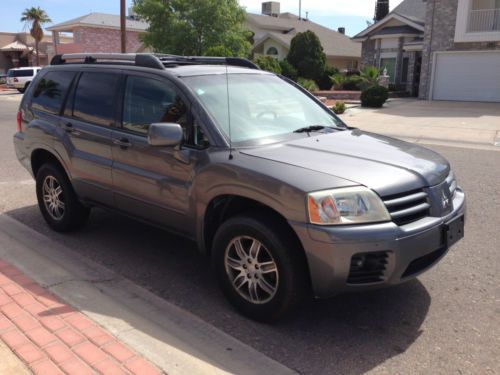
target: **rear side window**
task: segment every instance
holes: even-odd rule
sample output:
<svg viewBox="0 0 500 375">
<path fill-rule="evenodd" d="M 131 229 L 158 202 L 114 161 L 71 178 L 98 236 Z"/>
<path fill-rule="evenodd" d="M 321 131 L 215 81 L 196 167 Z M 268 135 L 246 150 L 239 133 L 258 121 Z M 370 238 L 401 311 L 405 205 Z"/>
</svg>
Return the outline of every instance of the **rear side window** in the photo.
<svg viewBox="0 0 500 375">
<path fill-rule="evenodd" d="M 106 126 L 112 126 L 114 122 L 116 103 L 116 87 L 120 76 L 116 74 L 102 73 L 84 72 L 79 80 L 75 95 L 73 109 L 73 117 L 80 119 L 84 121 Z"/>
<path fill-rule="evenodd" d="M 24 69 L 20 70 L 9 70 L 8 73 L 8 77 L 30 77 L 34 75 L 33 70 L 34 69 Z"/>
<path fill-rule="evenodd" d="M 43 78 L 39 80 L 36 87 L 33 92 L 32 103 L 32 108 L 54 114 L 58 114 L 61 108 L 64 98 L 73 79 L 76 73 L 67 71 L 61 71 L 49 72 L 43 76 Z"/>
</svg>

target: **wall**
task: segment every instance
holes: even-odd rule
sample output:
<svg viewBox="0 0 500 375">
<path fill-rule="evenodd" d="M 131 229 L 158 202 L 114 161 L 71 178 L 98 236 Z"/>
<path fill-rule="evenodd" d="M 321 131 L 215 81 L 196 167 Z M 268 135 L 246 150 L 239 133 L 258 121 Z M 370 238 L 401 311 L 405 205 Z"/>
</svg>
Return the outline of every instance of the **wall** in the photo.
<svg viewBox="0 0 500 375">
<path fill-rule="evenodd" d="M 467 43 L 456 43 L 454 42 L 457 13 L 458 0 L 427 0 L 426 19 L 426 24 L 424 36 L 424 46 L 422 56 L 422 64 L 419 97 L 426 100 L 430 95 L 430 85 L 432 70 L 432 60 L 435 51 L 465 51 L 496 50 L 500 50 L 500 43 L 479 42 Z M 433 11 L 435 9 L 433 16 Z"/>
<path fill-rule="evenodd" d="M 361 59 L 351 58 L 350 58 L 327 57 L 326 63 L 339 69 L 359 69 L 360 67 Z"/>
</svg>

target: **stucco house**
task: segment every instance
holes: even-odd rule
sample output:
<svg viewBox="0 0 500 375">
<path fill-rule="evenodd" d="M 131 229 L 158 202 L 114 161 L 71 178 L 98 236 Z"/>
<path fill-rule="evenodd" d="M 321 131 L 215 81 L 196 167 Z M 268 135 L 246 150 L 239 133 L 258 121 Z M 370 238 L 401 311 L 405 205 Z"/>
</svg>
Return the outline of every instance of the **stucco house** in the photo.
<svg viewBox="0 0 500 375">
<path fill-rule="evenodd" d="M 119 15 L 100 13 L 89 13 L 89 14 L 64 22 L 50 26 L 45 30 L 52 31 L 53 50 L 55 54 L 90 52 L 121 52 L 120 33 L 120 19 Z M 142 44 L 139 40 L 139 34 L 148 28 L 148 23 L 137 19 L 132 15 L 126 18 L 126 46 L 127 52 L 143 52 L 144 48 Z"/>
<path fill-rule="evenodd" d="M 247 13 L 245 23 L 245 27 L 254 34 L 253 54 L 257 56 L 262 55 L 272 56 L 281 60 L 287 56 L 293 38 L 298 33 L 310 30 L 317 34 L 320 40 L 327 58 L 327 63 L 341 69 L 357 68 L 361 60 L 361 46 L 357 43 L 353 42 L 349 37 L 345 35 L 345 29 L 340 27 L 338 31 L 333 30 L 291 13 L 280 13 L 280 2 L 266 2 L 262 4 L 262 14 Z"/>
<path fill-rule="evenodd" d="M 354 36 L 353 40 L 362 43 L 362 65 L 373 65 L 387 70 L 391 83 L 423 99 L 500 102 L 500 0 L 405 0 L 383 19 Z"/>
</svg>

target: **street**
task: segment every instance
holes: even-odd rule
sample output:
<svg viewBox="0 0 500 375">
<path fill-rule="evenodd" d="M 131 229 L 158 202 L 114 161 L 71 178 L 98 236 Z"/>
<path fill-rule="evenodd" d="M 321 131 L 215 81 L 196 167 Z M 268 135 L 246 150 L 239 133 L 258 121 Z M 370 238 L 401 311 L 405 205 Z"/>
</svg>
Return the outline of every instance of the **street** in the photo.
<svg viewBox="0 0 500 375">
<path fill-rule="evenodd" d="M 500 152 L 453 147 L 427 146 L 448 158 L 461 186 L 467 194 L 468 211 L 465 239 L 457 244 L 438 265 L 417 279 L 397 287 L 372 292 L 338 296 L 329 300 L 309 302 L 275 325 L 262 325 L 246 319 L 234 311 L 224 299 L 216 284 L 208 259 L 198 253 L 193 243 L 133 220 L 100 210 L 93 210 L 89 224 L 77 233 L 62 235 L 49 230 L 37 208 L 34 182 L 15 157 L 12 141 L 16 126 L 15 119 L 20 95 L 0 95 L 0 212 L 20 221 L 39 232 L 148 289 L 164 299 L 186 310 L 293 370 L 305 374 L 424 374 L 500 374 L 500 262 L 498 258 L 500 247 Z"/>
</svg>

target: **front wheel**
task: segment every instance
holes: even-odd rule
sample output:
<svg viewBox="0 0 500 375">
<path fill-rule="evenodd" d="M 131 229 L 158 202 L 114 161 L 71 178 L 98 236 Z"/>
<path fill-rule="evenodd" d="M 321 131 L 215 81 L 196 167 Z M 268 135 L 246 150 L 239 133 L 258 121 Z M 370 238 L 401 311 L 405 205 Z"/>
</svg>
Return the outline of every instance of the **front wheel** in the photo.
<svg viewBox="0 0 500 375">
<path fill-rule="evenodd" d="M 38 202 L 40 210 L 44 218 L 50 227 L 56 231 L 61 232 L 67 232 L 76 229 L 84 224 L 88 217 L 90 212 L 89 208 L 83 206 L 79 201 L 65 172 L 59 167 L 53 164 L 50 163 L 42 165 L 36 175 L 36 189 Z"/>
<path fill-rule="evenodd" d="M 224 294 L 237 309 L 250 318 L 260 321 L 274 321 L 289 311 L 303 299 L 306 290 L 307 282 L 305 263 L 300 246 L 286 228 L 278 223 L 263 216 L 252 215 L 234 217 L 223 223 L 215 235 L 212 255 L 215 272 Z"/>
</svg>

